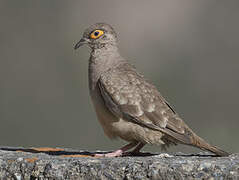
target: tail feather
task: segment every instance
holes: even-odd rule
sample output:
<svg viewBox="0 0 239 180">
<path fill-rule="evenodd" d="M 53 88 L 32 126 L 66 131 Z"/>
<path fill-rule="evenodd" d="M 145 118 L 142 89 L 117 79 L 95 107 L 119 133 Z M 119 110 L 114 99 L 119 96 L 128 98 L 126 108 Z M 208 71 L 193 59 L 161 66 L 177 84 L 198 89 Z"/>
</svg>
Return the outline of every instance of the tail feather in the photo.
<svg viewBox="0 0 239 180">
<path fill-rule="evenodd" d="M 231 154 L 227 152 L 222 150 L 219 148 L 215 146 L 211 145 L 201 138 L 195 134 L 193 134 L 192 143 L 193 146 L 200 148 L 200 149 L 209 151 L 216 154 L 216 155 L 221 156 L 228 156 Z"/>
<path fill-rule="evenodd" d="M 162 129 L 162 130 L 166 135 L 167 133 L 166 141 L 168 140 L 175 143 L 175 144 L 180 143 L 193 146 L 201 149 L 209 151 L 219 156 L 228 156 L 231 154 L 215 146 L 211 145 L 205 141 L 205 140 L 198 136 L 185 124 L 185 130 L 184 134 L 179 134 L 179 133 L 167 128 L 168 129 Z M 170 145 L 171 144 L 167 142 L 166 145 Z M 170 139 L 171 137 L 171 141 Z M 164 139 L 163 141 L 165 141 Z"/>
</svg>

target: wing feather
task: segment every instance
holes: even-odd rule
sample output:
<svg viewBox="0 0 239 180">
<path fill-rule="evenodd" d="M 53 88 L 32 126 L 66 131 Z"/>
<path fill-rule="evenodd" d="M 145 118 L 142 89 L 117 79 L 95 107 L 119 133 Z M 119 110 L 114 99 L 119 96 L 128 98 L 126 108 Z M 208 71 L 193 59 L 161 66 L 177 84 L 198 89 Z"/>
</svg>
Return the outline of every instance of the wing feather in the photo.
<svg viewBox="0 0 239 180">
<path fill-rule="evenodd" d="M 187 143 L 191 140 L 186 136 L 184 135 L 185 131 L 184 124 L 182 120 L 172 108 L 169 104 L 161 95 L 158 91 L 155 86 L 154 86 L 146 80 L 145 80 L 143 76 L 136 72 L 135 68 L 131 64 L 125 63 L 111 69 L 105 73 L 101 76 L 98 82 L 98 86 L 105 103 L 109 110 L 115 115 L 123 118 L 126 120 L 136 123 L 154 130 L 158 130 L 163 132 L 168 135 L 184 143 Z"/>
</svg>

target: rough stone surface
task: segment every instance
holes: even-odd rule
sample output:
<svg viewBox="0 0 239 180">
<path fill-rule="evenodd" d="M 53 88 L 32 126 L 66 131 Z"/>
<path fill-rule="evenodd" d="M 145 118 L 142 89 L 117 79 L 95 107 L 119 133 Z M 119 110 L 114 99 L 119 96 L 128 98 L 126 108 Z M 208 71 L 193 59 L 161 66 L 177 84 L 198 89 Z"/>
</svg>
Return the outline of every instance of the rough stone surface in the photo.
<svg viewBox="0 0 239 180">
<path fill-rule="evenodd" d="M 162 179 L 211 179 L 239 179 L 239 154 L 233 154 L 228 157 L 216 157 L 209 154 L 202 153 L 189 155 L 180 153 L 174 154 L 146 154 L 143 156 L 130 156 L 114 158 L 98 158 L 92 157 L 90 152 L 67 149 L 39 149 L 31 148 L 27 149 L 23 148 L 16 148 L 2 147 L 0 150 L 0 180 L 10 179 L 15 180 L 32 179 L 30 180 L 39 179 L 91 179 Z"/>
</svg>

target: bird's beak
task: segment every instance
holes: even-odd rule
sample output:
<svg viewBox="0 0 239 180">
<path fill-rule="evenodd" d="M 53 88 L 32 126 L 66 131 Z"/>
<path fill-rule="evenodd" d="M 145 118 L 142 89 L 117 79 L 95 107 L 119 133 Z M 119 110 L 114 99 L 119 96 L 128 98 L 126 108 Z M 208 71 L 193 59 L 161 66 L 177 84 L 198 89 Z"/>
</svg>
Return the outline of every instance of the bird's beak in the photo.
<svg viewBox="0 0 239 180">
<path fill-rule="evenodd" d="M 80 40 L 74 47 L 75 50 L 82 46 L 83 45 L 88 43 L 88 40 L 84 38 L 80 39 Z"/>
</svg>

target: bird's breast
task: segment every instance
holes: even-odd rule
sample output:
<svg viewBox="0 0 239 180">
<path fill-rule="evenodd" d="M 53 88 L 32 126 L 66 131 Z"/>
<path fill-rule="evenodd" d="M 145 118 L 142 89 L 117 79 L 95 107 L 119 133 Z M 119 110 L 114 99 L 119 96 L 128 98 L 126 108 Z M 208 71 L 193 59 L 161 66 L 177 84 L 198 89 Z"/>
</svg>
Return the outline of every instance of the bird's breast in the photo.
<svg viewBox="0 0 239 180">
<path fill-rule="evenodd" d="M 102 126 L 105 133 L 109 138 L 115 138 L 118 136 L 114 132 L 112 124 L 115 122 L 117 122 L 119 119 L 110 112 L 105 105 L 103 100 L 100 94 L 100 92 L 98 88 L 96 87 L 92 89 L 90 89 L 90 93 L 91 97 L 97 117 L 101 125 Z"/>
</svg>

